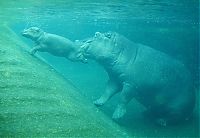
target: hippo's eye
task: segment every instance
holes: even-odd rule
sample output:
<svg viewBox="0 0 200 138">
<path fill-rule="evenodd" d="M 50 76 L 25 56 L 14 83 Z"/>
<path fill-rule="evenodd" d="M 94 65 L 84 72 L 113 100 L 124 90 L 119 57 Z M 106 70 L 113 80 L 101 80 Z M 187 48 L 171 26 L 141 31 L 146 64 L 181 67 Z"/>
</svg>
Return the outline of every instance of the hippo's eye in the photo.
<svg viewBox="0 0 200 138">
<path fill-rule="evenodd" d="M 36 32 L 39 32 L 41 30 L 39 29 L 35 29 Z"/>
</svg>

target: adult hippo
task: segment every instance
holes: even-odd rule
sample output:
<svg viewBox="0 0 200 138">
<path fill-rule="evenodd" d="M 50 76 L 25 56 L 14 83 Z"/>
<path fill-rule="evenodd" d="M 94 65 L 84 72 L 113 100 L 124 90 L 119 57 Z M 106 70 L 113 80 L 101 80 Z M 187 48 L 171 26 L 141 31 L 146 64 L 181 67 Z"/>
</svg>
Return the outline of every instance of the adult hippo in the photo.
<svg viewBox="0 0 200 138">
<path fill-rule="evenodd" d="M 189 72 L 183 64 L 164 53 L 144 45 L 135 43 L 129 40 L 123 36 L 119 34 L 114 32 L 104 33 L 104 34 L 97 32 L 94 37 L 86 42 L 82 45 L 83 53 L 86 58 L 90 58 L 95 60 L 103 66 L 107 72 L 109 77 L 105 92 L 98 100 L 94 101 L 94 105 L 101 106 L 104 104 L 116 93 L 120 92 L 120 100 L 113 114 L 113 119 L 118 119 L 123 117 L 126 112 L 126 106 L 129 101 L 134 98 L 143 105 L 144 105 L 149 113 L 153 114 L 157 123 L 164 125 L 185 119 L 187 119 L 192 113 L 195 101 L 194 94 L 191 77 Z"/>
<path fill-rule="evenodd" d="M 33 55 L 38 51 L 43 52 L 48 52 L 56 56 L 64 57 L 72 61 L 80 61 L 84 63 L 86 62 L 86 60 L 82 55 L 80 49 L 80 44 L 78 45 L 70 40 L 61 36 L 44 32 L 43 30 L 37 27 L 30 27 L 32 28 L 25 29 L 22 33 L 23 36 L 29 38 L 34 41 L 36 45 L 31 49 L 30 53 Z"/>
</svg>

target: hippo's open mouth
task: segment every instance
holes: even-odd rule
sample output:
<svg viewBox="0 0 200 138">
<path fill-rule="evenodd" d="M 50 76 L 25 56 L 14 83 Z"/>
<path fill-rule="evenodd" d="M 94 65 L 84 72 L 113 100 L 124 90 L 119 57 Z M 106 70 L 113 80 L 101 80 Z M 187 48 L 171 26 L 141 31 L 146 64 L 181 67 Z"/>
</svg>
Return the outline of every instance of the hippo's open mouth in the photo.
<svg viewBox="0 0 200 138">
<path fill-rule="evenodd" d="M 84 41 L 83 42 L 82 48 L 83 47 L 90 45 L 94 40 L 93 36 L 92 38 L 89 38 Z"/>
<path fill-rule="evenodd" d="M 93 42 L 93 39 L 89 39 L 91 40 L 88 40 L 84 43 L 87 43 L 88 44 Z"/>
</svg>

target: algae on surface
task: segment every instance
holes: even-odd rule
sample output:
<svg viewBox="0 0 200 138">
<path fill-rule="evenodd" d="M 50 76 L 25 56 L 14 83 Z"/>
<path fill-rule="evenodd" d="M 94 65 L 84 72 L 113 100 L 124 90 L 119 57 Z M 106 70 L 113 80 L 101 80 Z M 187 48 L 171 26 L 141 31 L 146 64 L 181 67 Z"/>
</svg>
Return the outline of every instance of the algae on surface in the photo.
<svg viewBox="0 0 200 138">
<path fill-rule="evenodd" d="M 78 92 L 76 88 L 67 81 L 52 68 L 37 58 L 29 54 L 25 49 L 24 43 L 20 41 L 16 34 L 6 26 L 1 25 L 0 30 L 0 103 L 0 137 L 8 137 L 12 136 L 21 137 L 63 137 L 61 136 L 70 137 L 128 137 L 128 135 L 116 124 L 107 118 L 102 114 L 90 103 L 85 100 Z"/>
</svg>

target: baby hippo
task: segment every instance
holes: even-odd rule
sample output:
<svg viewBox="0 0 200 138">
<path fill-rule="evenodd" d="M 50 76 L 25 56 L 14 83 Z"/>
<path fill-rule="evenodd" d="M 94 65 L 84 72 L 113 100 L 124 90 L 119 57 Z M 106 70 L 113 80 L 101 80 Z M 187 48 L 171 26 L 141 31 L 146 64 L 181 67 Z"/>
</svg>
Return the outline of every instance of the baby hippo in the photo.
<svg viewBox="0 0 200 138">
<path fill-rule="evenodd" d="M 44 32 L 43 30 L 37 27 L 32 27 L 28 29 L 25 29 L 22 33 L 23 36 L 27 38 L 29 38 L 35 42 L 35 46 L 31 49 L 30 53 L 33 55 L 38 51 L 43 52 L 48 52 L 55 56 L 64 57 L 72 61 L 80 61 L 84 63 L 86 62 L 86 60 L 81 53 L 79 45 L 78 45 L 70 40 L 61 36 Z"/>
</svg>

